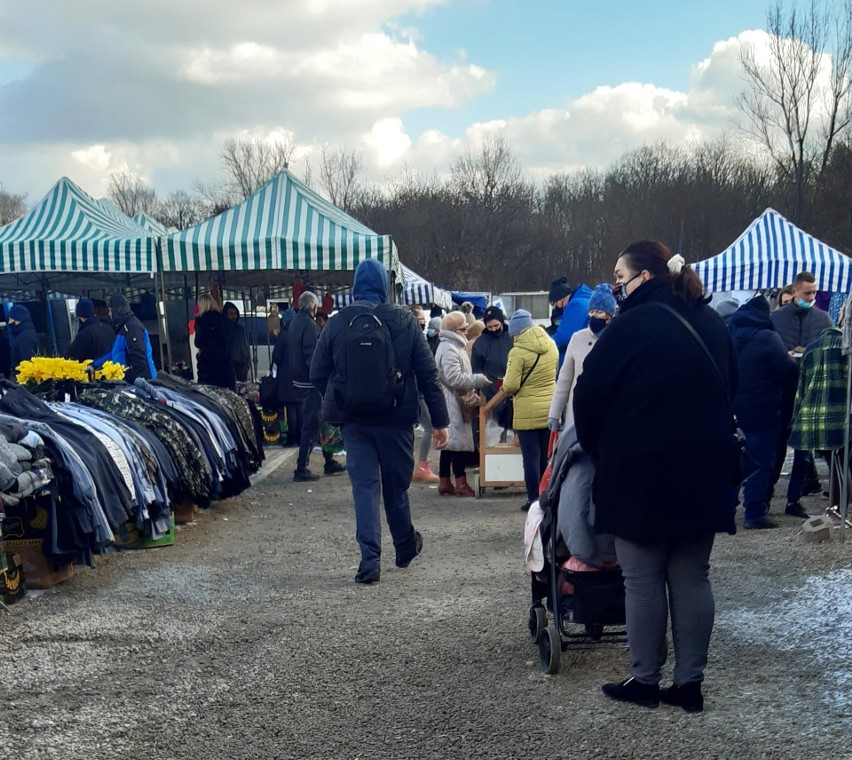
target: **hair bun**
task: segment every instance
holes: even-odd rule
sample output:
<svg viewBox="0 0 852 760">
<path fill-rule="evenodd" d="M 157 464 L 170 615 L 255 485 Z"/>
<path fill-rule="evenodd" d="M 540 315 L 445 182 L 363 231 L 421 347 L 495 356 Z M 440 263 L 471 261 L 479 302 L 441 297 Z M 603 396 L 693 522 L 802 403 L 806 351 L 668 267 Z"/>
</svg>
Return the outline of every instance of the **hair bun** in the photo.
<svg viewBox="0 0 852 760">
<path fill-rule="evenodd" d="M 683 256 L 679 254 L 673 256 L 669 259 L 667 263 L 667 267 L 670 273 L 675 274 L 679 274 L 683 268 L 685 264 L 685 260 Z"/>
</svg>

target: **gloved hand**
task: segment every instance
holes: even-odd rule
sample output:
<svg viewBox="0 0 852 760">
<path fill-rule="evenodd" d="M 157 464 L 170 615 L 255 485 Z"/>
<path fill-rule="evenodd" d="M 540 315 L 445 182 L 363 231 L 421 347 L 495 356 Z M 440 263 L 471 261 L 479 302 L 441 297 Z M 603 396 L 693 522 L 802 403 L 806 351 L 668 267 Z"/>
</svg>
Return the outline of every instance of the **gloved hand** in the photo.
<svg viewBox="0 0 852 760">
<path fill-rule="evenodd" d="M 560 422 L 558 418 L 549 417 L 547 425 L 550 431 L 555 432 L 560 429 Z"/>
</svg>

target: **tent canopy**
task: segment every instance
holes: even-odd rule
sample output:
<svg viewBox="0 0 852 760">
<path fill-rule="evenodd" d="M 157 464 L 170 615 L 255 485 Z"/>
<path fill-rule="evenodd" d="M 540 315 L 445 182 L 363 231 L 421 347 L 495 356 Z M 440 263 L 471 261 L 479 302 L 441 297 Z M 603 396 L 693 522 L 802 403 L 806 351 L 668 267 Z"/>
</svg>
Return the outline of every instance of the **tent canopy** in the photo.
<svg viewBox="0 0 852 760">
<path fill-rule="evenodd" d="M 408 305 L 425 304 L 434 304 L 448 310 L 452 310 L 452 299 L 449 292 L 434 285 L 403 264 L 400 265 L 404 276 L 404 287 L 402 293 L 402 302 Z M 339 309 L 349 305 L 353 300 L 351 290 L 335 293 L 335 306 Z"/>
<path fill-rule="evenodd" d="M 133 216 L 133 221 L 150 235 L 157 236 L 164 236 L 177 231 L 175 228 L 168 228 L 157 220 L 144 213 L 140 213 Z"/>
<path fill-rule="evenodd" d="M 63 177 L 27 214 L 0 229 L 0 274 L 59 272 L 149 273 L 154 271 L 156 262 L 156 241 L 132 220 L 122 214 L 117 214 L 89 195 L 70 180 Z"/>
<path fill-rule="evenodd" d="M 229 283 L 271 283 L 275 271 L 310 272 L 316 282 L 351 282 L 352 273 L 360 262 L 368 258 L 377 259 L 401 281 L 403 276 L 398 263 L 396 248 L 390 236 L 379 235 L 324 199 L 298 180 L 285 169 L 273 177 L 254 194 L 238 205 L 194 227 L 160 238 L 162 268 L 164 272 L 225 272 Z M 342 272 L 349 273 L 343 277 L 333 275 Z"/>
<path fill-rule="evenodd" d="M 827 245 L 800 229 L 773 209 L 767 208 L 737 239 L 728 249 L 713 257 L 696 263 L 693 267 L 708 292 L 731 291 L 751 291 L 783 287 L 791 283 L 800 271 L 809 271 L 815 275 L 818 287 L 821 291 L 849 293 L 852 288 L 852 258 Z"/>
</svg>

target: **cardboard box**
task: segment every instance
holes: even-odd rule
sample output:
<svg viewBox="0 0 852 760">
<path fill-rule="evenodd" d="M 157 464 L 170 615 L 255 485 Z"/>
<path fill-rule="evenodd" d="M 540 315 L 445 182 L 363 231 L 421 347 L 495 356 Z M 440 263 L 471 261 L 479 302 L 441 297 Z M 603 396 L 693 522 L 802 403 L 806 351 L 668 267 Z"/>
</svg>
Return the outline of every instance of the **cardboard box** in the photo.
<svg viewBox="0 0 852 760">
<path fill-rule="evenodd" d="M 43 543 L 42 539 L 18 540 L 11 540 L 7 538 L 5 542 L 7 552 L 20 555 L 23 569 L 23 580 L 28 589 L 43 589 L 50 588 L 66 581 L 73 576 L 73 565 L 69 564 L 58 567 L 43 554 Z"/>
<path fill-rule="evenodd" d="M 197 505 L 192 502 L 184 502 L 174 506 L 174 522 L 179 525 L 187 524 L 193 521 L 195 514 L 198 510 Z"/>
</svg>

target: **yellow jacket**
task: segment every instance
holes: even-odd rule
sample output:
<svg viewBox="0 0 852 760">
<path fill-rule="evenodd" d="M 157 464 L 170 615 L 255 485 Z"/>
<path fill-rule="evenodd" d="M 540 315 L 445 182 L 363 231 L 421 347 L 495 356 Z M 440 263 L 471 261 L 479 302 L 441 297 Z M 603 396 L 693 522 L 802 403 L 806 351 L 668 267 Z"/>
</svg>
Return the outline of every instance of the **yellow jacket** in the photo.
<svg viewBox="0 0 852 760">
<path fill-rule="evenodd" d="M 517 336 L 508 357 L 508 364 L 502 390 L 514 398 L 514 416 L 513 429 L 518 430 L 542 429 L 547 427 L 548 412 L 555 389 L 558 364 L 558 351 L 555 343 L 540 326 L 533 326 Z M 537 357 L 540 357 L 535 369 L 530 372 Z M 522 380 L 529 373 L 526 381 L 521 388 Z"/>
</svg>

